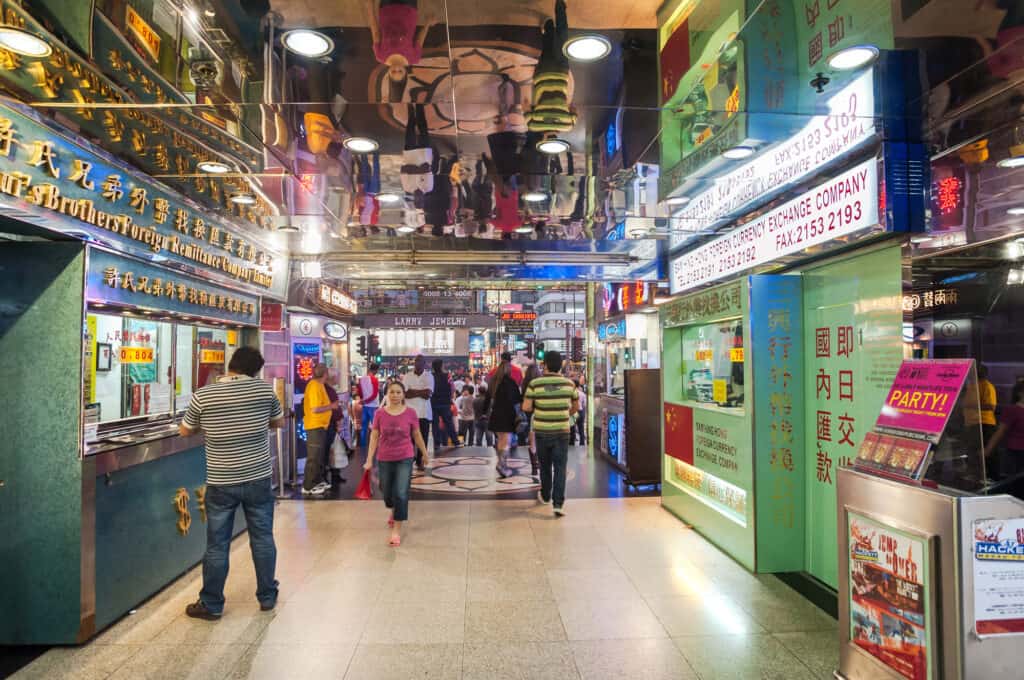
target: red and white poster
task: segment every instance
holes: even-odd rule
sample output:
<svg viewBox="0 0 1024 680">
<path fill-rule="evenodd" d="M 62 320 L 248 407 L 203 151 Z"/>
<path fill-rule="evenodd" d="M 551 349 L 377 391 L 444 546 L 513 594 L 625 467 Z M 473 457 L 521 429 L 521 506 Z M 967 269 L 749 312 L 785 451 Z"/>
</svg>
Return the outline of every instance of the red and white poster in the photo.
<svg viewBox="0 0 1024 680">
<path fill-rule="evenodd" d="M 860 648 L 908 680 L 927 680 L 932 677 L 929 655 L 931 633 L 929 629 L 929 578 L 925 539 L 909 535 L 853 512 L 848 512 L 850 611 L 850 640 Z"/>
</svg>

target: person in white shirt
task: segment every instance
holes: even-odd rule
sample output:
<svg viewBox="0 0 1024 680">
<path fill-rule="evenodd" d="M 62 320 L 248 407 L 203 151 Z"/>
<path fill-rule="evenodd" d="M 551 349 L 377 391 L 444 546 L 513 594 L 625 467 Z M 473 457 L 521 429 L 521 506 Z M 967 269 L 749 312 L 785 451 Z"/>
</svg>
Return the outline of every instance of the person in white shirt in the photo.
<svg viewBox="0 0 1024 680">
<path fill-rule="evenodd" d="M 578 379 L 574 381 L 579 401 L 579 406 L 578 411 L 575 415 L 576 420 L 570 434 L 570 444 L 575 444 L 578 436 L 579 445 L 585 445 L 586 441 L 585 435 L 587 430 L 586 419 L 586 408 L 587 402 L 586 391 L 579 381 Z"/>
<path fill-rule="evenodd" d="M 433 375 L 425 370 L 426 360 L 422 355 L 417 355 L 414 360 L 414 370 L 405 374 L 402 378 L 402 382 L 406 389 L 406 404 L 415 411 L 419 421 L 419 427 L 425 443 L 428 438 L 433 418 L 430 400 L 431 396 L 434 390 L 434 380 Z M 424 467 L 421 454 L 417 450 L 416 459 L 416 467 L 423 471 Z"/>
</svg>

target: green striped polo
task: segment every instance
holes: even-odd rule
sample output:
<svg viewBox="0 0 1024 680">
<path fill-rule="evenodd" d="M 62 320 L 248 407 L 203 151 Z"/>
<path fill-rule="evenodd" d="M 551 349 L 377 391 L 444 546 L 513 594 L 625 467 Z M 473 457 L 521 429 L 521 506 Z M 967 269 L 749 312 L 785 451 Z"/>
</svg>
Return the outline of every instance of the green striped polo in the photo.
<svg viewBox="0 0 1024 680">
<path fill-rule="evenodd" d="M 561 375 L 544 375 L 531 380 L 524 397 L 533 401 L 533 429 L 538 433 L 568 433 L 571 425 L 571 406 L 579 400 L 574 383 Z"/>
</svg>

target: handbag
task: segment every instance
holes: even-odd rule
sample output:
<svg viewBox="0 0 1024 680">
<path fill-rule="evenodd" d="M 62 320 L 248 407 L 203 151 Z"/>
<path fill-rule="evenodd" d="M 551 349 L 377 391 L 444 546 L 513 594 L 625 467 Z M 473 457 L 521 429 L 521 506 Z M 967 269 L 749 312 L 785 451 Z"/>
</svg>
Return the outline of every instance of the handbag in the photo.
<svg viewBox="0 0 1024 680">
<path fill-rule="evenodd" d="M 330 448 L 330 468 L 339 470 L 347 468 L 349 464 L 349 457 L 347 447 L 340 434 L 337 434 Z"/>
<path fill-rule="evenodd" d="M 355 498 L 361 500 L 369 500 L 372 498 L 371 477 L 371 470 L 364 470 L 364 473 L 355 493 Z"/>
</svg>

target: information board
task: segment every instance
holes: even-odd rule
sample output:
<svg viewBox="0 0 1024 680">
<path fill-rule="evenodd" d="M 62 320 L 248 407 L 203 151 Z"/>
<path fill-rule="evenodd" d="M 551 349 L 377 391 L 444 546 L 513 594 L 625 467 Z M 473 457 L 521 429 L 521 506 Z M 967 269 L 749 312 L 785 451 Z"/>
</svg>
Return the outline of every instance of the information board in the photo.
<svg viewBox="0 0 1024 680">
<path fill-rule="evenodd" d="M 973 554 L 975 632 L 980 636 L 1024 634 L 1024 517 L 1006 520 L 977 520 L 974 524 Z"/>
<path fill-rule="evenodd" d="M 876 427 L 900 431 L 925 434 L 934 444 L 938 442 L 973 366 L 973 359 L 958 360 L 908 360 L 903 362 L 895 378 L 876 423 Z"/>
</svg>

